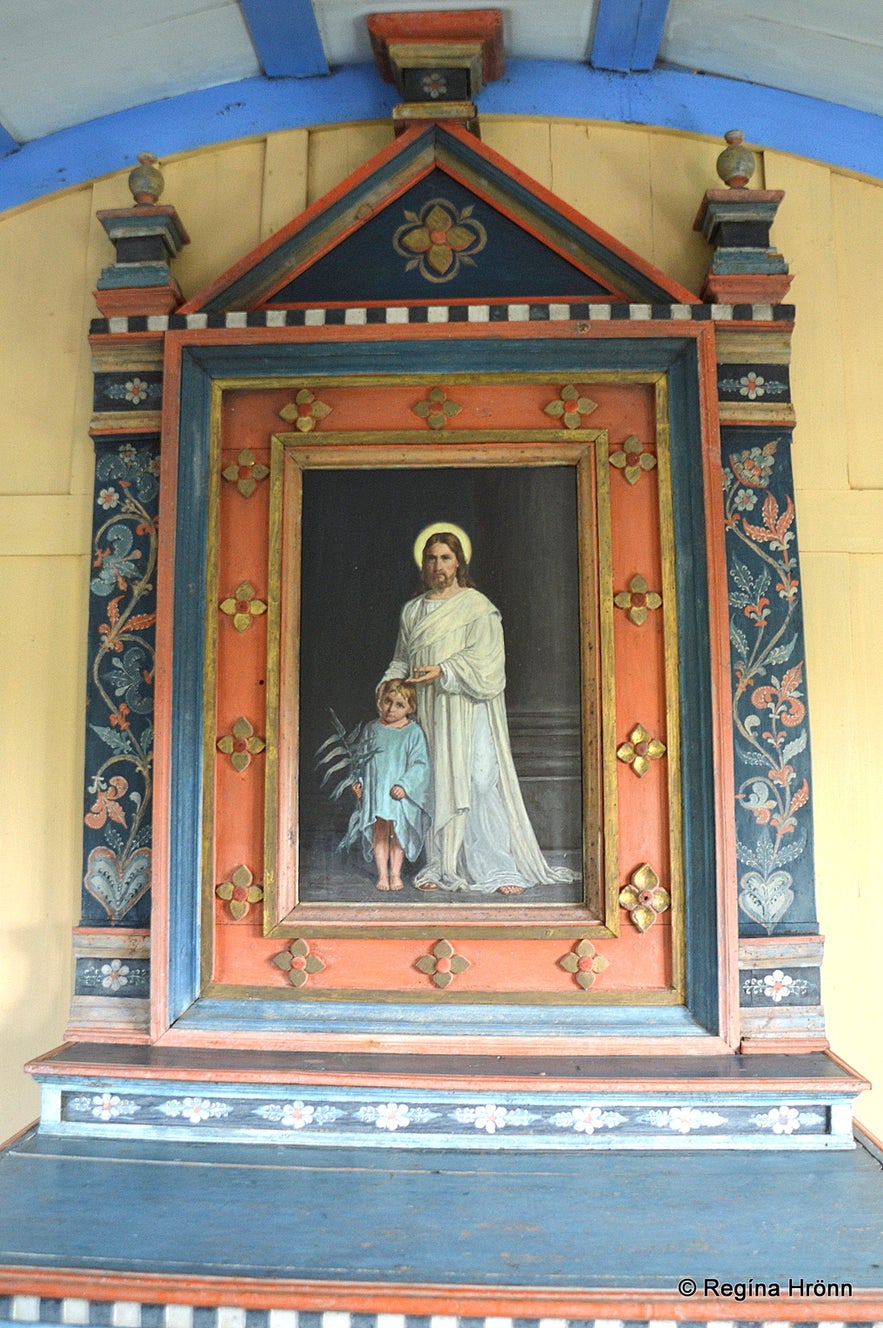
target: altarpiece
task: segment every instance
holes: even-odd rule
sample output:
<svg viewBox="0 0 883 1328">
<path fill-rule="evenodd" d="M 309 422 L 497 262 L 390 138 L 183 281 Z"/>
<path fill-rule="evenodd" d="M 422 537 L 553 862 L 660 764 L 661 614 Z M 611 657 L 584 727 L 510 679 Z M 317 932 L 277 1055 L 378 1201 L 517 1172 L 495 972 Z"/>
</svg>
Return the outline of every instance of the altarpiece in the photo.
<svg viewBox="0 0 883 1328">
<path fill-rule="evenodd" d="M 47 1085 L 43 1127 L 74 1133 L 98 1128 L 83 1068 L 96 1062 L 126 1094 L 104 1131 L 288 1140 L 292 1084 L 310 1118 L 298 1141 L 376 1140 L 392 1082 L 402 1094 L 396 1139 L 470 1147 L 490 1106 L 503 1112 L 497 1146 L 604 1147 L 851 1147 L 850 1102 L 863 1082 L 824 1055 L 810 833 L 811 801 L 799 581 L 790 460 L 788 275 L 768 236 L 780 196 L 739 186 L 708 192 L 697 221 L 716 253 L 700 299 L 522 175 L 460 124 L 417 121 L 388 148 L 186 303 L 169 266 L 187 236 L 174 208 L 157 203 L 153 164 L 136 205 L 100 217 L 118 252 L 96 293 L 104 318 L 93 325 L 97 467 L 83 911 L 69 1049 L 33 1067 Z M 413 840 L 389 890 L 372 857 L 373 814 L 358 804 L 387 734 L 377 718 L 378 686 L 398 650 L 398 673 L 446 662 L 401 646 L 406 617 L 426 600 L 425 549 L 458 531 L 459 605 L 483 606 L 447 647 L 449 672 L 401 699 L 402 727 L 426 746 L 423 775 L 397 775 L 386 826 L 410 808 Z M 467 865 L 479 763 L 489 759 L 498 807 L 484 846 L 513 848 L 503 866 Z M 187 1119 L 174 1070 L 189 1051 L 204 1057 L 197 1121 Z M 494 629 L 496 654 L 469 655 L 473 634 Z M 442 871 L 439 845 L 460 834 Z M 283 1056 L 262 1069 L 248 1055 Z"/>
</svg>

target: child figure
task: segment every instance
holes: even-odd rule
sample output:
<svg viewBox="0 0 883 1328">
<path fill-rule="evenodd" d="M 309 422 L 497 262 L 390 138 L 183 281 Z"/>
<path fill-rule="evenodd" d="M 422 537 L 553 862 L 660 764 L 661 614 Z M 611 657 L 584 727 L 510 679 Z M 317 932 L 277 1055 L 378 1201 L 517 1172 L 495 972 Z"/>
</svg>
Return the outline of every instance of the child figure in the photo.
<svg viewBox="0 0 883 1328">
<path fill-rule="evenodd" d="M 365 766 L 363 779 L 352 784 L 353 792 L 359 803 L 351 818 L 346 842 L 351 845 L 361 840 L 365 860 L 370 862 L 373 855 L 377 870 L 376 888 L 384 892 L 403 889 L 402 870 L 405 855 L 412 863 L 420 855 L 431 820 L 432 783 L 428 749 L 423 731 L 413 717 L 416 710 L 416 691 L 414 685 L 400 678 L 391 678 L 382 683 L 377 694 L 378 719 L 365 726 L 365 738 L 370 754 Z"/>
</svg>

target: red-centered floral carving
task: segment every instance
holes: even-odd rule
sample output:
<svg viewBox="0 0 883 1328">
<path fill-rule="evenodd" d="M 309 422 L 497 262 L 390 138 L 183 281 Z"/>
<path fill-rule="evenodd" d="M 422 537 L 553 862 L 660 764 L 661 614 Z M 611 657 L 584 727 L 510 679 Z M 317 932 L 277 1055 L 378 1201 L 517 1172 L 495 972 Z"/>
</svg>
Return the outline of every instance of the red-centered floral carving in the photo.
<svg viewBox="0 0 883 1328">
<path fill-rule="evenodd" d="M 259 482 L 265 479 L 270 473 L 269 468 L 264 464 L 256 461 L 254 454 L 251 449 L 241 449 L 237 457 L 236 463 L 232 463 L 223 468 L 222 475 L 225 480 L 234 484 L 243 497 L 250 498 L 255 491 Z"/>
<path fill-rule="evenodd" d="M 299 988 L 306 984 L 311 976 L 324 970 L 325 964 L 311 949 L 305 940 L 299 938 L 292 941 L 287 949 L 272 957 L 272 962 L 286 974 L 292 986 Z"/>
<path fill-rule="evenodd" d="M 630 733 L 628 740 L 617 748 L 616 755 L 618 760 L 629 765 L 637 776 L 643 777 L 651 767 L 651 762 L 661 759 L 666 753 L 666 745 L 660 740 L 652 736 L 642 724 L 637 724 Z"/>
<path fill-rule="evenodd" d="M 636 626 L 641 626 L 646 620 L 650 612 L 658 610 L 662 604 L 662 597 L 658 592 L 649 590 L 647 581 L 643 576 L 637 574 L 630 579 L 627 590 L 618 592 L 614 596 L 614 604 L 625 612 L 628 619 Z"/>
<path fill-rule="evenodd" d="M 462 407 L 453 400 L 448 398 L 444 389 L 440 387 L 433 387 L 425 399 L 419 402 L 412 408 L 414 413 L 426 420 L 427 426 L 435 430 L 444 429 L 449 419 L 460 413 Z"/>
<path fill-rule="evenodd" d="M 584 416 L 588 416 L 597 408 L 597 404 L 588 397 L 580 393 L 577 387 L 571 384 L 563 387 L 558 398 L 546 405 L 543 409 L 547 415 L 562 422 L 565 428 L 571 430 L 581 427 Z"/>
<path fill-rule="evenodd" d="M 252 624 L 254 618 L 267 612 L 267 604 L 259 598 L 253 585 L 247 581 L 242 581 L 235 589 L 232 596 L 227 597 L 221 601 L 219 607 L 221 612 L 232 618 L 234 628 L 240 633 L 246 631 Z"/>
<path fill-rule="evenodd" d="M 585 991 L 593 985 L 597 977 L 609 967 L 610 960 L 598 952 L 590 940 L 582 939 L 573 949 L 558 960 L 559 966 L 572 975 L 576 984 Z"/>
<path fill-rule="evenodd" d="M 231 732 L 220 737 L 217 742 L 217 749 L 224 755 L 228 756 L 235 770 L 241 772 L 248 768 L 254 756 L 265 750 L 265 740 L 256 734 L 252 724 L 244 717 L 240 717 L 233 725 Z"/>
<path fill-rule="evenodd" d="M 279 413 L 280 417 L 288 423 L 292 423 L 299 432 L 309 432 L 313 431 L 317 422 L 327 417 L 332 412 L 332 407 L 318 399 L 310 389 L 302 388 L 296 393 L 294 401 L 283 408 Z"/>
<path fill-rule="evenodd" d="M 642 474 L 656 467 L 657 459 L 654 453 L 644 449 L 643 445 L 635 435 L 630 435 L 621 445 L 610 452 L 609 459 L 610 465 L 619 470 L 630 485 L 636 484 Z"/>
<path fill-rule="evenodd" d="M 231 874 L 229 879 L 216 886 L 216 894 L 218 898 L 227 903 L 229 911 L 234 919 L 240 920 L 248 914 L 251 905 L 263 900 L 263 888 L 254 884 L 253 874 L 246 865 L 240 864 Z"/>
<path fill-rule="evenodd" d="M 660 885 L 658 876 L 649 864 L 645 863 L 632 874 L 628 884 L 620 891 L 619 904 L 628 911 L 632 923 L 643 933 L 655 922 L 658 915 L 668 910 L 671 905 L 671 898 L 668 891 Z"/>
<path fill-rule="evenodd" d="M 406 222 L 397 229 L 393 237 L 393 246 L 396 252 L 407 259 L 405 271 L 417 270 L 425 280 L 435 283 L 446 282 L 456 277 L 462 265 L 473 265 L 475 255 L 484 249 L 488 239 L 485 229 L 473 216 L 473 205 L 460 209 L 447 200 L 440 198 L 429 201 L 419 213 L 404 211 Z"/>
<path fill-rule="evenodd" d="M 452 983 L 455 977 L 470 967 L 470 961 L 463 956 L 456 953 L 453 946 L 447 940 L 441 939 L 433 946 L 430 953 L 417 959 L 415 966 L 420 972 L 429 976 L 436 987 L 443 989 Z"/>
</svg>

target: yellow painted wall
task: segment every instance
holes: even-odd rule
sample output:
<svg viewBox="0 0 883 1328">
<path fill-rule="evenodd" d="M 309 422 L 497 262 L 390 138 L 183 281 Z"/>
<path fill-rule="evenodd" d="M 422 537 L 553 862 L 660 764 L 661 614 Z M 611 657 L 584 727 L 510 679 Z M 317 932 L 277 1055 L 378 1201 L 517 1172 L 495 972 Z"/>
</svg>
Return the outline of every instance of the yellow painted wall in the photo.
<svg viewBox="0 0 883 1328">
<path fill-rule="evenodd" d="M 0 767 L 0 860 L 3 876 L 0 928 L 0 1140 L 37 1117 L 37 1094 L 20 1065 L 61 1041 L 73 978 L 69 936 L 78 916 L 86 594 L 89 571 L 91 448 L 87 433 L 92 388 L 85 328 L 94 311 L 90 291 L 113 252 L 94 216 L 96 209 L 127 204 L 125 171 L 0 217 L 0 576 L 4 608 L 0 645 L 3 757 Z M 792 383 L 799 422 L 794 456 L 805 601 L 814 765 L 814 799 L 820 918 L 827 940 L 824 993 L 832 1048 L 880 1085 L 859 1102 L 858 1119 L 883 1137 L 883 1041 L 877 1029 L 883 1002 L 883 965 L 876 954 L 878 824 L 883 813 L 883 713 L 875 689 L 883 651 L 883 621 L 877 592 L 883 573 L 883 454 L 878 429 L 883 410 L 883 302 L 874 279 L 883 268 L 883 184 L 768 151 L 753 183 L 788 191 L 772 235 L 796 275 L 791 293 L 798 307 Z M 698 136 L 607 124 L 490 117 L 483 122 L 483 140 L 687 287 L 698 291 L 710 256 L 692 225 L 703 191 L 718 184 L 713 168 L 720 144 Z M 392 137 L 387 124 L 295 130 L 165 162 L 166 200 L 177 207 L 192 238 L 175 269 L 189 295 L 356 168 Z"/>
</svg>

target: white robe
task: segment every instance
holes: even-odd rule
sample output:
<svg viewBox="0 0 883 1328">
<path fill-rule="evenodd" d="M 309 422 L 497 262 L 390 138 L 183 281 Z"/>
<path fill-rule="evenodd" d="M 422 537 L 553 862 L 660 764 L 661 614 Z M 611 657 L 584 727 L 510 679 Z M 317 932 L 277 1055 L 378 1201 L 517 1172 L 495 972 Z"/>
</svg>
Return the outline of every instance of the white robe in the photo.
<svg viewBox="0 0 883 1328">
<path fill-rule="evenodd" d="M 505 705 L 505 651 L 500 613 L 484 595 L 472 588 L 464 588 L 448 599 L 431 599 L 422 594 L 403 607 L 395 655 L 383 678 L 409 676 L 420 666 L 441 665 L 442 677 L 435 682 L 417 685 L 418 719 L 426 734 L 434 774 L 435 812 L 426 845 L 427 865 L 418 873 L 415 884 L 432 883 L 446 890 L 491 893 L 506 884 L 526 889 L 537 884 L 574 880 L 572 871 L 550 867 L 540 850 L 525 807 L 511 754 Z"/>
</svg>

